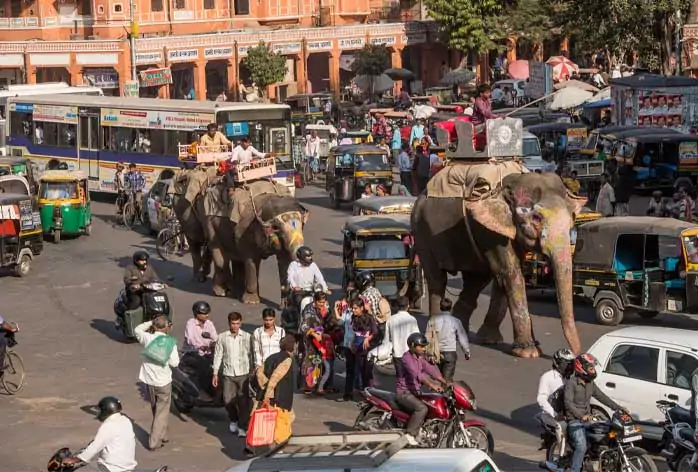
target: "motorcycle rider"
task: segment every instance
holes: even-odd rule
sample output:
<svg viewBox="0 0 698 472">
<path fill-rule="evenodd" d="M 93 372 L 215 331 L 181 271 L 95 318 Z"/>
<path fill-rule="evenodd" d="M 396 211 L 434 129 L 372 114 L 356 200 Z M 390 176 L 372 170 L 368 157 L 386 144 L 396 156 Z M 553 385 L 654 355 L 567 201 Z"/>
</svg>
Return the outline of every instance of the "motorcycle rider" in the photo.
<svg viewBox="0 0 698 472">
<path fill-rule="evenodd" d="M 97 419 L 102 423 L 93 441 L 80 453 L 73 457 L 63 459 L 62 466 L 76 465 L 81 462 L 88 463 L 97 457 L 96 464 L 88 466 L 80 470 L 99 472 L 133 472 L 137 466 L 135 458 L 135 435 L 132 422 L 128 417 L 122 414 L 122 404 L 117 398 L 109 396 L 101 399 L 97 406 Z"/>
<path fill-rule="evenodd" d="M 536 419 L 545 426 L 554 428 L 558 446 L 562 445 L 564 429 L 563 423 L 559 421 L 564 406 L 561 404 L 563 387 L 565 382 L 569 379 L 573 371 L 574 354 L 567 348 L 557 349 L 553 356 L 552 368 L 544 373 L 540 378 L 537 396 L 537 402 L 542 410 L 536 415 Z"/>
<path fill-rule="evenodd" d="M 396 398 L 399 405 L 413 412 L 406 427 L 406 438 L 410 445 L 418 445 L 418 434 L 428 412 L 426 404 L 417 397 L 420 393 L 421 386 L 424 385 L 437 392 L 441 392 L 449 383 L 443 378 L 437 367 L 428 362 L 424 354 L 428 343 L 426 337 L 420 333 L 413 333 L 407 339 L 408 352 L 403 355 L 401 372 L 396 374 Z"/>
<path fill-rule="evenodd" d="M 303 298 L 314 291 L 314 288 L 319 285 L 325 293 L 330 293 L 328 286 L 321 271 L 315 262 L 313 262 L 313 250 L 307 246 L 302 246 L 297 249 L 296 254 L 297 260 L 290 262 L 287 273 L 288 286 L 292 291 L 292 303 L 300 310 L 300 305 Z"/>
<path fill-rule="evenodd" d="M 565 417 L 568 423 L 567 428 L 570 441 L 573 451 L 571 466 L 571 472 L 581 472 L 587 447 L 586 428 L 584 423 L 592 421 L 591 410 L 591 401 L 592 397 L 612 410 L 620 410 L 629 415 L 629 411 L 619 405 L 601 391 L 594 382 L 597 375 L 596 368 L 598 361 L 594 356 L 588 353 L 583 353 L 576 357 L 573 363 L 574 376 L 565 383 L 564 392 L 564 407 Z"/>
<path fill-rule="evenodd" d="M 142 284 L 146 283 L 157 282 L 158 278 L 151 266 L 149 264 L 149 256 L 147 252 L 140 250 L 134 253 L 132 257 L 133 265 L 129 266 L 125 269 L 123 280 L 126 290 L 126 299 L 127 309 L 131 310 L 139 308 L 142 304 Z"/>
<path fill-rule="evenodd" d="M 212 354 L 212 348 L 217 340 L 218 336 L 217 332 L 213 323 L 209 318 L 211 307 L 206 301 L 196 301 L 192 306 L 192 310 L 193 318 L 188 320 L 185 327 L 184 342 L 184 351 L 197 352 L 201 357 Z"/>
</svg>

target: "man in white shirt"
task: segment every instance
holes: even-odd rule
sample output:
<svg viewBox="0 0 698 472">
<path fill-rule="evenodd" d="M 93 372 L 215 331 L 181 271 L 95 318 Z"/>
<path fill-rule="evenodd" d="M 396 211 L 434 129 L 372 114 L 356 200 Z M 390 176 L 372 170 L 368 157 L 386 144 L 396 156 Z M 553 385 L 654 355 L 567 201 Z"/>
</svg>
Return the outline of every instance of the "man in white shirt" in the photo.
<svg viewBox="0 0 698 472">
<path fill-rule="evenodd" d="M 249 137 L 243 137 L 239 145 L 235 146 L 232 153 L 231 162 L 237 162 L 242 164 L 246 164 L 250 163 L 253 159 L 253 157 L 262 158 L 266 157 L 266 154 L 259 151 L 255 148 L 251 146 Z"/>
<path fill-rule="evenodd" d="M 68 466 L 84 462 L 89 465 L 80 470 L 98 472 L 133 472 L 137 466 L 135 458 L 135 435 L 131 420 L 121 413 L 122 409 L 121 401 L 114 397 L 106 397 L 101 399 L 98 405 L 97 419 L 102 423 L 93 441 L 77 456 L 64 459 L 62 465 Z M 97 458 L 96 464 L 90 464 L 95 458 Z"/>
<path fill-rule="evenodd" d="M 276 312 L 271 308 L 265 308 L 262 313 L 263 325 L 255 329 L 252 336 L 253 340 L 255 364 L 255 369 L 261 367 L 270 355 L 280 352 L 280 341 L 285 335 L 285 330 L 276 325 Z"/>
<path fill-rule="evenodd" d="M 287 272 L 287 280 L 289 288 L 296 294 L 297 293 L 299 297 L 294 296 L 294 303 L 300 308 L 300 299 L 308 292 L 313 292 L 318 284 L 324 292 L 329 293 L 329 289 L 324 277 L 316 263 L 313 262 L 313 252 L 308 246 L 301 246 L 296 252 L 297 260 L 290 263 Z"/>
<path fill-rule="evenodd" d="M 143 355 L 139 376 L 139 380 L 147 386 L 153 414 L 153 419 L 149 439 L 149 446 L 150 450 L 160 449 L 168 440 L 168 422 L 171 404 L 172 388 L 172 368 L 177 367 L 180 361 L 176 341 L 168 359 L 164 366 Z M 159 316 L 153 320 L 140 324 L 134 329 L 134 333 L 139 343 L 146 347 L 158 337 L 168 335 L 171 327 L 170 321 L 164 316 Z"/>
<path fill-rule="evenodd" d="M 305 154 L 313 173 L 317 173 L 319 170 L 319 164 L 320 150 L 321 140 L 316 131 L 312 130 L 310 134 L 306 136 Z"/>
<path fill-rule="evenodd" d="M 390 317 L 386 323 L 385 332 L 383 343 L 390 343 L 392 348 L 393 363 L 396 371 L 396 377 L 401 377 L 400 373 L 402 369 L 401 358 L 409 349 L 407 345 L 407 339 L 411 334 L 420 332 L 417 321 L 409 312 L 409 299 L 405 296 L 399 296 L 396 302 L 398 311 Z"/>
<path fill-rule="evenodd" d="M 251 403 L 249 397 L 249 378 L 252 371 L 253 357 L 252 336 L 248 333 L 241 329 L 242 321 L 242 315 L 237 312 L 231 312 L 228 316 L 229 330 L 220 334 L 215 348 L 213 366 L 213 387 L 217 388 L 222 385 L 224 403 L 230 420 L 229 429 L 231 433 L 238 433 L 238 437 L 245 437 L 250 415 Z M 222 381 L 219 382 L 219 373 L 222 365 Z"/>
<path fill-rule="evenodd" d="M 558 444 L 561 444 L 561 440 L 563 436 L 563 426 L 556 419 L 562 411 L 556 411 L 552 403 L 560 403 L 562 399 L 562 388 L 565 382 L 571 376 L 573 364 L 576 356 L 568 349 L 564 348 L 556 351 L 553 356 L 553 361 L 552 368 L 544 373 L 540 378 L 536 401 L 541 410 L 536 416 L 536 419 L 544 425 L 547 425 L 555 428 Z"/>
</svg>

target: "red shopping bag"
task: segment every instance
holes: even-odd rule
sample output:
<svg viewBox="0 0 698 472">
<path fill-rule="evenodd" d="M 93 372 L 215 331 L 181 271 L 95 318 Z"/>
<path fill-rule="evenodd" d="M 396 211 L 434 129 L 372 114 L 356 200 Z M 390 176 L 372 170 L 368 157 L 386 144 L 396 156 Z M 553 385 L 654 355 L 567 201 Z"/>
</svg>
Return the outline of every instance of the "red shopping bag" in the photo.
<svg viewBox="0 0 698 472">
<path fill-rule="evenodd" d="M 246 444 L 250 447 L 257 447 L 270 445 L 274 443 L 274 436 L 277 416 L 278 412 L 274 409 L 269 409 L 261 408 L 253 411 L 246 438 Z"/>
</svg>

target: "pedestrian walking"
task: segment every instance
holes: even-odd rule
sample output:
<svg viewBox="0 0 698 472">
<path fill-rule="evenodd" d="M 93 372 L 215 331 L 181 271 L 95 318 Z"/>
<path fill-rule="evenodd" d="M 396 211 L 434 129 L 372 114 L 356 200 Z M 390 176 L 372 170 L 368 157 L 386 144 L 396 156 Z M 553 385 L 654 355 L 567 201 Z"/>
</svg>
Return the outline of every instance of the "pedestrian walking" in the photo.
<svg viewBox="0 0 698 472">
<path fill-rule="evenodd" d="M 263 325 L 253 331 L 253 344 L 254 350 L 255 368 L 261 367 L 270 355 L 280 352 L 280 341 L 286 335 L 284 329 L 276 324 L 276 312 L 271 308 L 265 308 L 262 313 Z"/>
<path fill-rule="evenodd" d="M 222 386 L 224 403 L 230 420 L 229 429 L 231 433 L 237 433 L 239 437 L 245 437 L 250 415 L 249 384 L 249 377 L 252 372 L 253 356 L 252 336 L 248 333 L 241 329 L 242 321 L 242 315 L 237 312 L 231 312 L 228 316 L 229 330 L 219 334 L 214 355 L 212 385 L 216 388 Z M 219 382 L 219 372 L 222 366 L 222 378 Z"/>
<path fill-rule="evenodd" d="M 610 177 L 605 174 L 601 176 L 601 183 L 602 185 L 596 200 L 596 212 L 600 213 L 604 216 L 613 216 L 616 203 L 616 199 L 614 190 L 610 182 Z"/>
<path fill-rule="evenodd" d="M 401 359 L 408 350 L 407 339 L 411 334 L 420 332 L 417 321 L 409 312 L 409 299 L 405 296 L 399 296 L 396 302 L 398 311 L 388 319 L 383 344 L 390 343 L 391 347 L 396 376 L 397 377 L 401 376 L 402 370 Z"/>
<path fill-rule="evenodd" d="M 168 441 L 168 421 L 170 412 L 172 392 L 172 368 L 177 367 L 180 360 L 175 340 L 167 348 L 169 352 L 163 352 L 161 358 L 157 360 L 148 354 L 150 345 L 158 338 L 169 334 L 171 327 L 171 322 L 164 316 L 159 316 L 153 320 L 138 325 L 134 330 L 134 334 L 139 343 L 145 346 L 142 356 L 142 362 L 138 379 L 147 386 L 153 418 L 150 433 L 148 446 L 150 450 L 155 450 L 164 446 Z"/>
<path fill-rule="evenodd" d="M 464 328 L 461 321 L 451 314 L 452 306 L 452 302 L 447 299 L 442 299 L 440 306 L 441 313 L 435 317 L 431 318 L 427 327 L 427 337 L 431 337 L 435 336 L 435 339 L 430 339 L 430 344 L 436 344 L 438 347 L 438 359 L 437 359 L 439 370 L 446 380 L 452 381 L 455 372 L 457 361 L 457 346 L 460 345 L 466 360 L 470 360 L 470 351 L 467 333 Z"/>
<path fill-rule="evenodd" d="M 401 149 L 397 157 L 397 166 L 399 171 L 400 179 L 400 183 L 408 189 L 413 189 L 412 172 L 412 160 L 409 153 L 409 144 L 403 144 Z"/>
</svg>

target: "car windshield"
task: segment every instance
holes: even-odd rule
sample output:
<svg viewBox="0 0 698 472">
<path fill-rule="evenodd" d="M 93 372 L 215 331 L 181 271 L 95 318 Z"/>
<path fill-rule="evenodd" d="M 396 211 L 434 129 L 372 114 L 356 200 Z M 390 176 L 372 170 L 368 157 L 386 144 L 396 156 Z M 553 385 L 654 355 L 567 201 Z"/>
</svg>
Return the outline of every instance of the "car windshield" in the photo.
<svg viewBox="0 0 698 472">
<path fill-rule="evenodd" d="M 63 181 L 59 182 L 41 182 L 40 199 L 73 199 L 78 198 L 78 186 L 77 182 Z"/>
<path fill-rule="evenodd" d="M 366 240 L 364 243 L 364 247 L 359 249 L 356 257 L 360 260 L 374 260 L 397 259 L 403 259 L 408 257 L 407 253 L 408 247 L 399 239 L 393 239 L 389 240 Z"/>
<path fill-rule="evenodd" d="M 530 138 L 523 140 L 523 157 L 532 157 L 541 156 L 541 150 L 537 139 Z"/>
<path fill-rule="evenodd" d="M 388 160 L 386 154 L 361 154 L 355 156 L 357 168 L 357 170 L 362 171 L 367 171 L 384 170 L 388 168 Z"/>
</svg>

